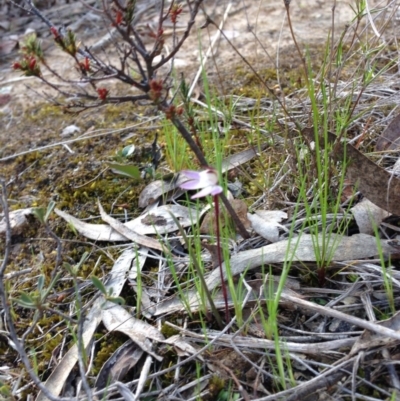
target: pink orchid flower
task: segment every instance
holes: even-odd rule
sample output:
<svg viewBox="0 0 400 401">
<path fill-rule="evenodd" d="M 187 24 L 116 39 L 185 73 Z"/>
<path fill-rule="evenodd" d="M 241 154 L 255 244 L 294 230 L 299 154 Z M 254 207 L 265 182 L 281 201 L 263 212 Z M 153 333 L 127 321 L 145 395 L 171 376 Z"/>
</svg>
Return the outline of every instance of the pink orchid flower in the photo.
<svg viewBox="0 0 400 401">
<path fill-rule="evenodd" d="M 210 195 L 214 196 L 215 211 L 217 244 L 219 269 L 220 269 L 221 284 L 223 295 L 225 302 L 225 314 L 226 322 L 230 322 L 230 317 L 228 301 L 228 296 L 224 276 L 222 269 L 222 256 L 220 238 L 219 209 L 219 197 L 217 196 L 223 192 L 223 188 L 218 183 L 218 175 L 216 170 L 210 167 L 205 170 L 198 172 L 199 171 L 185 170 L 180 172 L 189 179 L 178 186 L 183 189 L 188 190 L 202 189 L 190 199 L 194 199 Z"/>
<path fill-rule="evenodd" d="M 190 170 L 183 170 L 181 173 L 186 176 L 189 180 L 181 184 L 179 187 L 186 190 L 203 189 L 191 197 L 191 199 L 194 199 L 207 196 L 208 195 L 212 195 L 214 196 L 222 193 L 223 189 L 218 183 L 218 175 L 215 169 L 211 168 L 207 169 L 199 172 Z"/>
</svg>

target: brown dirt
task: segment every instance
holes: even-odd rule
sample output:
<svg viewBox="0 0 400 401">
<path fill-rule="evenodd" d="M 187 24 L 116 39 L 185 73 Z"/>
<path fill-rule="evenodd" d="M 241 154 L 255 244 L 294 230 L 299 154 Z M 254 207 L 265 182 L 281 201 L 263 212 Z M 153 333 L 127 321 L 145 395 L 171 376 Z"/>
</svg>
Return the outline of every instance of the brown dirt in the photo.
<svg viewBox="0 0 400 401">
<path fill-rule="evenodd" d="M 231 5 L 227 0 L 215 2 L 211 1 L 205 2 L 205 10 L 208 16 L 217 24 L 221 23 L 225 12 L 229 7 L 230 13 L 223 27 L 224 32 L 238 51 L 252 62 L 256 60 L 260 63 L 264 64 L 276 59 L 276 53 L 293 45 L 287 22 L 285 9 L 281 0 L 275 0 L 267 2 L 251 2 L 233 1 Z M 309 1 L 292 1 L 291 12 L 294 29 L 298 41 L 311 47 L 318 45 L 323 46 L 329 34 L 332 23 L 331 3 L 318 0 Z M 102 17 L 87 9 L 78 1 L 68 4 L 58 1 L 55 6 L 42 12 L 58 24 L 63 23 L 67 28 L 71 26 L 84 44 L 92 45 L 106 34 L 110 26 L 102 21 Z M 6 14 L 4 10 L 3 18 L 0 12 L 0 23 L 9 28 L 3 32 L 1 44 L 23 37 L 24 32 L 33 31 L 42 39 L 50 65 L 57 69 L 64 76 L 72 73 L 68 56 L 56 49 L 52 42 L 50 33 L 36 17 L 27 15 L 11 18 L 11 23 L 7 23 L 11 10 Z M 17 58 L 17 51 L 4 48 L 0 60 L 0 86 L 9 88 L 12 99 L 9 108 L 15 103 L 26 104 L 35 96 L 26 89 L 26 85 L 36 88 L 41 85 L 35 78 L 21 77 L 19 73 L 11 70 L 10 60 Z M 199 31 L 195 28 L 176 60 L 176 69 L 184 72 L 189 79 L 199 66 L 200 56 L 197 33 L 201 35 L 202 50 L 203 54 L 217 33 L 215 26 L 209 26 Z M 208 62 L 207 70 L 213 66 L 234 68 L 242 61 L 225 39 L 219 39 L 214 49 L 214 62 Z M 336 32 L 340 33 L 344 25 L 351 22 L 352 12 L 349 4 L 339 3 L 335 11 L 335 20 Z M 157 13 L 153 11 L 143 15 L 140 24 L 142 31 L 155 26 L 157 19 Z M 201 12 L 196 25 L 197 29 L 205 24 L 205 13 Z"/>
<path fill-rule="evenodd" d="M 2 53 L 0 60 L 0 123 L 3 128 L 0 133 L 0 157 L 39 147 L 71 138 L 59 135 L 65 127 L 72 124 L 79 126 L 82 134 L 93 129 L 122 127 L 138 120 L 138 114 L 151 112 L 151 108 L 144 110 L 121 109 L 110 113 L 109 108 L 99 108 L 94 112 L 90 110 L 77 116 L 65 115 L 58 109 L 47 106 L 49 97 L 55 94 L 34 77 L 25 77 L 11 69 L 12 60 L 18 59 L 18 50 L 0 46 Z M 205 11 L 219 25 L 228 6 L 230 12 L 223 29 L 235 48 L 255 66 L 272 68 L 279 51 L 279 66 L 289 71 L 298 67 L 300 60 L 293 48 L 282 1 L 275 0 L 267 3 L 233 1 L 205 2 Z M 37 18 L 28 15 L 15 7 L 6 8 L 3 2 L 0 15 L 0 27 L 5 29 L 0 43 L 4 44 L 14 40 L 21 41 L 26 31 L 35 32 L 42 39 L 47 61 L 61 76 L 69 78 L 76 77 L 76 71 L 69 57 L 55 46 L 47 29 Z M 68 27 L 73 26 L 82 43 L 90 45 L 99 41 L 109 31 L 109 24 L 103 22 L 101 16 L 86 8 L 78 1 L 67 3 L 60 0 L 47 9 L 48 2 L 43 2 L 42 12 L 58 26 L 62 23 Z M 331 5 L 321 1 L 296 1 L 290 6 L 294 29 L 300 43 L 307 43 L 312 52 L 315 45 L 319 50 L 328 36 L 331 25 Z M 238 91 L 245 81 L 248 70 L 227 40 L 219 38 L 214 47 L 213 57 L 209 59 L 205 67 L 212 82 L 223 92 Z M 214 26 L 210 25 L 199 31 L 195 29 L 174 63 L 178 71 L 184 73 L 187 80 L 192 79 L 199 67 L 200 55 L 197 32 L 201 35 L 202 53 L 206 53 L 210 42 L 218 32 Z M 49 188 L 51 195 L 63 175 L 62 168 L 71 169 L 75 163 L 63 161 L 71 159 L 71 154 L 64 148 L 53 153 L 41 154 L 40 159 L 47 158 L 58 160 L 56 177 L 47 170 L 46 182 L 56 181 Z M 100 149 L 107 148 L 109 156 L 116 148 L 109 148 L 110 139 L 105 135 L 96 140 L 98 151 L 89 155 L 83 162 L 90 172 L 85 179 L 90 180 L 90 174 L 101 156 Z M 30 161 L 14 160 L 3 166 L 1 172 L 7 181 L 20 174 L 33 163 L 38 168 L 37 159 Z M 350 6 L 340 3 L 335 12 L 336 26 L 341 27 L 352 19 Z M 156 24 L 157 14 L 152 8 L 148 13 L 144 13 L 140 22 L 140 29 L 145 33 Z M 110 45 L 107 54 L 113 64 L 117 62 L 116 55 Z M 196 27 L 201 27 L 206 19 L 204 13 L 200 13 Z M 79 151 L 80 145 L 70 145 L 73 151 Z M 15 197 L 30 195 L 16 191 Z M 45 77 L 51 80 L 51 72 L 44 72 Z M 114 92 L 122 87 L 116 86 Z M 144 39 L 150 40 L 144 33 Z M 87 166 L 88 159 L 92 165 Z M 118 139 L 113 146 L 117 147 Z"/>
<path fill-rule="evenodd" d="M 51 131 L 42 125 L 41 121 L 36 121 L 27 127 L 22 113 L 34 104 L 47 101 L 42 97 L 55 95 L 39 81 L 33 77 L 24 77 L 11 69 L 11 62 L 18 58 L 18 50 L 9 48 L 10 42 L 15 43 L 21 40 L 26 32 L 36 32 L 42 41 L 48 63 L 64 77 L 72 77 L 76 73 L 69 57 L 56 48 L 47 29 L 38 19 L 25 13 L 3 2 L 0 12 L 0 27 L 3 31 L 0 47 L 0 113 L 4 129 L 0 134 L 0 154 L 10 154 L 45 143 L 60 140 L 58 135 L 66 123 L 61 121 L 59 126 L 55 120 Z M 233 1 L 205 2 L 205 11 L 217 24 L 221 23 L 225 12 L 230 5 L 230 14 L 223 27 L 224 32 L 240 54 L 256 66 L 272 68 L 278 59 L 279 68 L 294 69 L 299 65 L 300 61 L 294 49 L 286 18 L 285 8 L 281 0 L 264 2 L 245 2 Z M 293 1 L 291 7 L 292 20 L 295 33 L 299 42 L 308 46 L 311 50 L 315 47 L 321 52 L 331 29 L 332 21 L 332 2 L 313 1 Z M 57 24 L 63 23 L 66 27 L 73 26 L 82 43 L 90 45 L 95 43 L 107 33 L 109 26 L 102 21 L 102 17 L 87 9 L 78 1 L 67 4 L 60 0 L 48 8 L 44 7 L 51 2 L 41 2 L 43 13 Z M 214 47 L 213 57 L 207 61 L 206 69 L 212 81 L 225 93 L 237 89 L 242 84 L 241 75 L 235 72 L 239 66 L 248 71 L 240 57 L 224 38 L 220 38 Z M 178 72 L 182 72 L 189 81 L 193 78 L 199 66 L 200 56 L 197 33 L 201 36 L 202 50 L 203 54 L 207 51 L 209 44 L 218 32 L 214 26 L 209 26 L 199 31 L 195 28 L 175 62 Z M 345 24 L 351 23 L 352 13 L 349 5 L 339 2 L 335 11 L 335 24 L 337 37 Z M 141 16 L 140 27 L 144 32 L 155 25 L 157 18 L 157 12 L 152 11 Z M 200 13 L 196 27 L 201 27 L 206 19 L 204 13 Z M 111 56 L 112 63 L 116 61 L 114 52 L 109 47 L 107 56 Z M 46 72 L 45 76 L 50 78 L 52 73 Z M 101 115 L 101 109 L 95 113 Z"/>
</svg>

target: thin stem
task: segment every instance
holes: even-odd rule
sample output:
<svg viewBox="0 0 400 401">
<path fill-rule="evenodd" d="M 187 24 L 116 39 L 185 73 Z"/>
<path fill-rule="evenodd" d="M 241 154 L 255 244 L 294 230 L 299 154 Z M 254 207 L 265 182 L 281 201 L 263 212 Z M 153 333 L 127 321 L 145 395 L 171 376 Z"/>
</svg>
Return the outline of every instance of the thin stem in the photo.
<svg viewBox="0 0 400 401">
<path fill-rule="evenodd" d="M 295 36 L 291 20 L 290 11 L 290 1 L 284 1 L 285 6 L 290 30 L 292 38 L 298 53 L 301 59 L 302 64 L 304 69 L 305 79 L 307 87 L 309 86 L 308 73 L 308 69 L 306 64 L 305 59 L 299 46 Z"/>
<path fill-rule="evenodd" d="M 87 400 L 92 401 L 93 400 L 92 391 L 87 379 L 86 368 L 86 360 L 87 356 L 84 341 L 84 324 L 85 318 L 83 314 L 82 302 L 80 290 L 75 277 L 74 278 L 74 284 L 76 296 L 76 300 L 78 309 L 77 343 L 78 349 L 78 365 L 84 391 L 86 392 Z"/>
<path fill-rule="evenodd" d="M 220 315 L 218 311 L 212 298 L 211 292 L 208 288 L 205 280 L 204 275 L 197 261 L 196 257 L 191 258 L 191 259 L 202 285 L 204 291 L 208 300 L 210 307 L 220 329 L 223 330 L 223 323 Z M 170 212 L 171 217 L 177 226 L 181 235 L 187 247 L 188 251 L 190 251 L 190 246 L 189 241 L 186 235 L 185 231 L 179 221 L 174 214 Z"/>
<path fill-rule="evenodd" d="M 221 286 L 225 303 L 225 315 L 226 323 L 230 322 L 230 316 L 228 302 L 228 297 L 226 285 L 223 272 L 222 265 L 222 256 L 220 240 L 220 235 L 219 212 L 219 195 L 214 195 L 215 212 L 216 226 L 217 247 L 218 261 L 220 273 L 221 281 Z"/>
</svg>

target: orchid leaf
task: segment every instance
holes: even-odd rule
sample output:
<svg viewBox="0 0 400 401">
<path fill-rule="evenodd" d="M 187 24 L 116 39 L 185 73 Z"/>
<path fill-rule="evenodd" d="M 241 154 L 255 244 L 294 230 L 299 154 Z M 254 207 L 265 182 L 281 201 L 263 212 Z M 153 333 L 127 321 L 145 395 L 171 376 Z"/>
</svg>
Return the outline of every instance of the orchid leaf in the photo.
<svg viewBox="0 0 400 401">
<path fill-rule="evenodd" d="M 140 171 L 138 167 L 133 165 L 128 165 L 116 163 L 108 163 L 109 167 L 111 168 L 114 173 L 126 176 L 135 179 L 140 179 Z"/>
</svg>

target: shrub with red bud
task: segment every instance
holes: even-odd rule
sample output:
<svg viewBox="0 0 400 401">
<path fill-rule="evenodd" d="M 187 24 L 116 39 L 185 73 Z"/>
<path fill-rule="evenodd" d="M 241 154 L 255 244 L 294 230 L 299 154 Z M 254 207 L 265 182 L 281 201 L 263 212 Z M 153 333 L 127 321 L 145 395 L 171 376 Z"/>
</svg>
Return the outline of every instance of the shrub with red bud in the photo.
<svg viewBox="0 0 400 401">
<path fill-rule="evenodd" d="M 40 66 L 37 61 L 37 59 L 33 56 L 27 56 L 25 55 L 23 59 L 19 61 L 14 62 L 12 66 L 13 70 L 19 70 L 23 72 L 25 76 L 35 76 L 39 77 L 41 74 Z"/>
<path fill-rule="evenodd" d="M 81 70 L 86 72 L 90 71 L 90 61 L 88 57 L 85 57 L 79 64 L 79 65 L 81 69 Z"/>
<path fill-rule="evenodd" d="M 181 107 L 175 107 L 174 105 L 170 105 L 167 109 L 164 110 L 165 115 L 167 119 L 171 120 L 172 119 L 177 115 L 182 115 L 183 111 L 183 108 Z"/>
<path fill-rule="evenodd" d="M 59 31 L 56 27 L 52 26 L 50 29 L 50 30 L 54 37 L 54 40 L 59 47 L 64 50 L 65 50 L 65 44 L 63 39 Z"/>
<path fill-rule="evenodd" d="M 153 30 L 150 29 L 148 33 L 148 36 L 155 39 L 156 41 L 154 52 L 154 55 L 158 55 L 161 54 L 163 48 L 165 43 L 164 32 L 165 31 L 161 28 L 159 28 L 157 32 Z"/>
<path fill-rule="evenodd" d="M 29 59 L 29 63 L 28 65 L 30 70 L 34 70 L 36 65 L 36 59 L 32 57 Z"/>
<path fill-rule="evenodd" d="M 181 4 L 177 4 L 175 3 L 171 6 L 170 13 L 170 18 L 172 23 L 175 24 L 176 24 L 178 17 L 182 12 L 183 11 L 183 7 Z"/>
<path fill-rule="evenodd" d="M 75 56 L 78 50 L 79 45 L 80 44 L 76 42 L 76 37 L 74 33 L 70 30 L 67 30 L 67 33 L 64 39 L 65 49 L 66 52 L 73 56 Z"/>
<path fill-rule="evenodd" d="M 128 25 L 133 21 L 135 16 L 136 2 L 138 0 L 127 0 L 126 4 L 125 20 Z"/>
<path fill-rule="evenodd" d="M 103 100 L 102 101 L 106 100 L 107 97 L 109 92 L 106 88 L 98 88 L 97 91 L 99 99 Z"/>
<path fill-rule="evenodd" d="M 170 120 L 175 116 L 176 110 L 175 106 L 174 105 L 170 105 L 167 109 L 164 110 L 165 116 L 168 120 Z"/>
<path fill-rule="evenodd" d="M 21 53 L 28 57 L 29 56 L 33 56 L 38 58 L 39 60 L 43 60 L 43 51 L 41 45 L 41 43 L 37 38 L 36 34 L 29 34 L 22 43 L 21 46 Z"/>
<path fill-rule="evenodd" d="M 122 24 L 123 20 L 123 15 L 121 11 L 119 10 L 116 11 L 115 19 L 113 25 L 113 26 L 117 26 Z"/>
<path fill-rule="evenodd" d="M 160 79 L 152 79 L 149 84 L 150 87 L 149 96 L 152 100 L 156 102 L 158 100 L 159 100 L 162 94 L 163 86 L 163 81 Z"/>
<path fill-rule="evenodd" d="M 40 76 L 41 72 L 40 71 L 40 66 L 39 66 L 35 57 L 32 56 L 26 59 L 27 63 L 27 71 L 26 75 L 28 76 L 32 75 L 33 76 Z"/>
<path fill-rule="evenodd" d="M 56 40 L 61 38 L 60 34 L 57 28 L 53 26 L 50 29 L 51 32 Z"/>
<path fill-rule="evenodd" d="M 57 44 L 61 49 L 69 54 L 74 57 L 75 57 L 78 50 L 79 44 L 80 43 L 76 41 L 76 37 L 75 35 L 71 30 L 67 30 L 67 32 L 65 36 L 61 36 L 60 32 L 55 27 L 51 27 L 50 30 L 54 37 L 54 39 Z"/>
<path fill-rule="evenodd" d="M 15 62 L 12 64 L 12 68 L 15 70 L 22 70 L 22 66 L 21 63 L 17 62 Z"/>
<path fill-rule="evenodd" d="M 156 39 L 162 39 L 163 33 L 164 35 L 164 30 L 162 28 L 158 29 L 158 31 L 157 32 L 151 29 L 150 26 L 148 26 L 149 30 L 147 34 L 150 37 Z"/>
<path fill-rule="evenodd" d="M 165 42 L 164 35 L 164 30 L 160 28 L 157 33 L 156 40 L 155 56 L 156 55 L 162 54 L 161 53 L 164 47 Z"/>
</svg>

